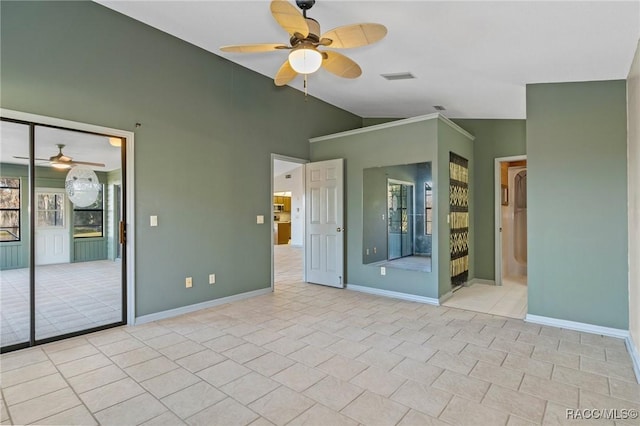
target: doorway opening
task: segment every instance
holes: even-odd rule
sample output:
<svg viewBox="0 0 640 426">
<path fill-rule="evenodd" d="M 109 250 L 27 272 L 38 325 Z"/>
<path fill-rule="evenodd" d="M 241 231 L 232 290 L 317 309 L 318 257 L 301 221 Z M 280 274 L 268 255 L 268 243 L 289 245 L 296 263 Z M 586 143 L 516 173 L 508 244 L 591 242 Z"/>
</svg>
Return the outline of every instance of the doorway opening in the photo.
<svg viewBox="0 0 640 426">
<path fill-rule="evenodd" d="M 443 305 L 480 312 L 521 319 L 525 317 L 527 312 L 527 180 L 527 167 L 526 156 L 495 158 L 495 281 L 483 280 L 476 280 L 471 286 L 462 288 Z"/>
<path fill-rule="evenodd" d="M 285 290 L 304 282 L 304 275 L 305 205 L 304 201 L 305 181 L 305 166 L 306 160 L 272 154 L 272 179 L 271 190 L 272 208 L 271 221 L 273 274 L 272 285 L 273 290 Z"/>
</svg>

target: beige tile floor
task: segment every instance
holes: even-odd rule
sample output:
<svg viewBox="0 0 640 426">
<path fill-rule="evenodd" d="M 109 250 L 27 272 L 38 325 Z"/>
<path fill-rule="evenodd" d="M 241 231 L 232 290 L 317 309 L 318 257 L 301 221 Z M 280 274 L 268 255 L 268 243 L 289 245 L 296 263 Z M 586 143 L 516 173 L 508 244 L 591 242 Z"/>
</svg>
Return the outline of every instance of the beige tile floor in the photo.
<svg viewBox="0 0 640 426">
<path fill-rule="evenodd" d="M 281 274 L 274 293 L 139 326 L 126 326 L 1 356 L 2 423 L 28 424 L 191 425 L 488 425 L 577 424 L 566 419 L 566 409 L 585 408 L 640 409 L 640 386 L 635 381 L 629 357 L 622 340 L 526 323 L 520 320 L 446 307 L 431 306 L 299 282 L 300 271 L 277 269 Z M 295 265 L 300 256 L 300 249 L 276 250 L 276 260 Z M 590 421 L 585 424 L 614 424 Z M 638 424 L 633 420 L 617 424 Z"/>
<path fill-rule="evenodd" d="M 36 339 L 41 339 L 121 321 L 122 311 L 121 263 L 117 261 L 104 260 L 98 261 L 37 266 L 35 271 L 36 281 Z M 7 346 L 28 341 L 30 332 L 29 305 L 29 269 L 13 269 L 0 271 L 0 346 Z"/>
<path fill-rule="evenodd" d="M 505 277 L 502 281 L 502 286 L 489 285 L 476 283 L 468 287 L 462 287 L 455 292 L 452 297 L 443 303 L 444 306 L 462 309 L 489 314 L 522 319 L 526 316 L 527 310 L 527 282 L 526 277 Z"/>
</svg>

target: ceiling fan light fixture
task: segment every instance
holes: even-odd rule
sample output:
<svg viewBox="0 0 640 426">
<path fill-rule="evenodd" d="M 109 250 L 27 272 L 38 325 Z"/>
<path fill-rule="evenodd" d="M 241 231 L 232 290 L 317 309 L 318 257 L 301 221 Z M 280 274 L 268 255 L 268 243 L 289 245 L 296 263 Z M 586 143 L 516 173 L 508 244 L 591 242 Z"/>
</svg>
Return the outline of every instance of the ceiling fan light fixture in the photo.
<svg viewBox="0 0 640 426">
<path fill-rule="evenodd" d="M 71 165 L 63 163 L 57 162 L 52 162 L 51 165 L 51 167 L 63 170 L 72 168 L 71 167 Z"/>
<path fill-rule="evenodd" d="M 314 48 L 309 46 L 304 46 L 299 48 L 292 50 L 288 58 L 290 64 L 294 71 L 300 74 L 310 74 L 316 72 L 322 64 L 323 58 L 321 53 Z"/>
</svg>

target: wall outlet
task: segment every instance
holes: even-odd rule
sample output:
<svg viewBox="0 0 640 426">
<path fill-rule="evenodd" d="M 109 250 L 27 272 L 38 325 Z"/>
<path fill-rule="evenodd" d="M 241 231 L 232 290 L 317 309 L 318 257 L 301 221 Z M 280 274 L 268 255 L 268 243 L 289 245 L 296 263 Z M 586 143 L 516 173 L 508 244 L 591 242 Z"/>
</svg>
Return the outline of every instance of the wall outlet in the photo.
<svg viewBox="0 0 640 426">
<path fill-rule="evenodd" d="M 373 249 L 373 253 L 376 254 L 377 253 L 377 249 L 375 246 Z"/>
<path fill-rule="evenodd" d="M 366 251 L 366 255 L 369 255 L 370 253 L 370 251 L 367 247 Z"/>
<path fill-rule="evenodd" d="M 153 227 L 157 227 L 158 225 L 158 219 L 157 215 L 151 215 L 150 218 L 150 226 Z"/>
<path fill-rule="evenodd" d="M 189 277 L 185 278 L 185 287 L 187 288 L 191 288 L 193 283 L 192 278 L 193 277 Z"/>
<path fill-rule="evenodd" d="M 380 275 L 385 276 L 386 274 L 386 267 L 380 267 Z"/>
<path fill-rule="evenodd" d="M 264 224 L 264 215 L 257 215 L 256 219 L 256 223 L 259 224 Z"/>
<path fill-rule="evenodd" d="M 215 284 L 216 280 L 215 274 L 210 274 L 209 277 L 209 284 Z"/>
</svg>

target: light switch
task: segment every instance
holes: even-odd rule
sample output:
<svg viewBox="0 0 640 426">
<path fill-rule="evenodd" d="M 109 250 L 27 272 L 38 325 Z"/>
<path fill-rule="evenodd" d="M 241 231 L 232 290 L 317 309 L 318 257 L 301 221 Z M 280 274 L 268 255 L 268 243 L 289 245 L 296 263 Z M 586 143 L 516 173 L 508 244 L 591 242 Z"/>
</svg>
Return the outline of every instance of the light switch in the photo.
<svg viewBox="0 0 640 426">
<path fill-rule="evenodd" d="M 158 219 L 156 215 L 152 215 L 151 217 L 150 215 L 150 226 L 153 227 L 157 227 L 158 225 Z"/>
<path fill-rule="evenodd" d="M 264 224 L 264 216 L 262 215 L 257 215 L 257 224 Z"/>
</svg>

